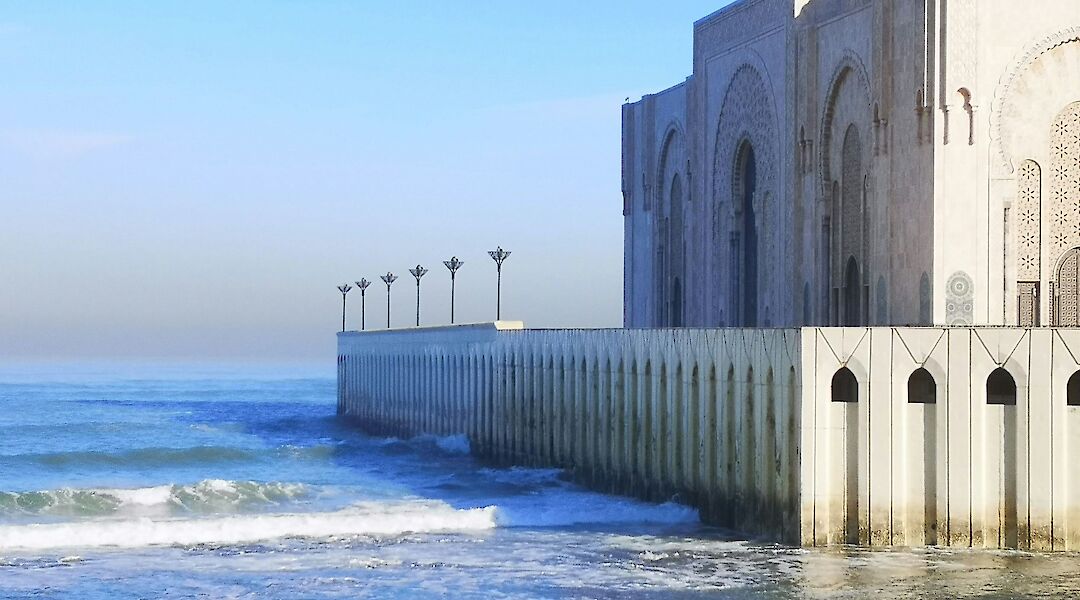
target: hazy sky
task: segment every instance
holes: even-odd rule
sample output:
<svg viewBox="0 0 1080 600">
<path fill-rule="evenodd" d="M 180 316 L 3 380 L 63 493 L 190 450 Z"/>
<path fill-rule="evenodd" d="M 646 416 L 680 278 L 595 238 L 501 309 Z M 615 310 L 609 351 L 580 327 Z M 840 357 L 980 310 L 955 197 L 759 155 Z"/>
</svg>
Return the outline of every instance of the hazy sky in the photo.
<svg viewBox="0 0 1080 600">
<path fill-rule="evenodd" d="M 621 323 L 622 231 L 620 188 L 620 104 L 677 83 L 691 72 L 692 22 L 726 4 L 726 0 L 633 0 L 520 2 L 502 1 L 79 2 L 0 2 L 0 357 L 17 360 L 102 358 L 332 360 L 341 302 L 334 285 L 365 276 L 378 282 L 368 290 L 368 324 L 384 325 L 386 294 L 376 276 L 390 269 L 402 277 L 394 286 L 394 323 L 412 322 L 416 288 L 406 269 L 420 262 L 432 270 L 423 283 L 425 324 L 447 321 L 449 277 L 441 262 L 454 253 L 466 262 L 458 279 L 458 321 L 493 318 L 495 269 L 485 252 L 500 244 L 513 251 L 504 276 L 504 318 L 522 319 L 529 326 L 616 326 Z M 350 293 L 350 325 L 359 325 L 360 296 Z"/>
</svg>

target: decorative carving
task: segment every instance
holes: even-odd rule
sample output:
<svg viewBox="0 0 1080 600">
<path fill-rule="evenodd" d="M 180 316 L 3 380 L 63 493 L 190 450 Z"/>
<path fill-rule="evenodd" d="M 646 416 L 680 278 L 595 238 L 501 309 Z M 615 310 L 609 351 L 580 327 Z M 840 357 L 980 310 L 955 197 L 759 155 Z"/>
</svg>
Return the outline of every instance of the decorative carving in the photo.
<svg viewBox="0 0 1080 600">
<path fill-rule="evenodd" d="M 680 172 L 680 166 L 685 163 L 684 137 L 681 125 L 677 122 L 671 122 L 667 128 L 664 136 L 660 154 L 657 163 L 657 173 L 655 181 L 657 181 L 657 206 L 662 214 L 666 214 L 663 203 L 663 197 L 667 185 L 673 175 Z M 650 201 L 646 199 L 646 210 Z"/>
<path fill-rule="evenodd" d="M 1041 277 L 1041 233 L 1042 211 L 1041 205 L 1042 193 L 1042 168 L 1034 161 L 1029 160 L 1022 162 L 1017 179 L 1017 198 L 1013 213 L 1015 220 L 1017 281 L 1039 281 Z"/>
<path fill-rule="evenodd" d="M 1017 288 L 1018 292 L 1018 325 L 1022 327 L 1036 327 L 1040 325 L 1039 320 L 1039 298 L 1038 294 L 1039 286 L 1039 282 L 1018 282 Z"/>
<path fill-rule="evenodd" d="M 995 93 L 995 100 L 991 116 L 991 132 L 996 144 L 1000 165 L 1009 172 L 1013 172 L 1012 153 L 1009 139 L 1005 129 L 1009 120 L 1007 116 L 1015 110 L 1013 105 L 1018 100 L 1013 97 L 1012 90 L 1024 75 L 1040 56 L 1060 46 L 1073 42 L 1080 42 L 1080 26 L 1074 26 L 1049 35 L 1028 46 L 1013 62 L 1001 79 Z"/>
<path fill-rule="evenodd" d="M 969 326 L 973 324 L 974 318 L 974 287 L 972 278 L 965 272 L 957 271 L 948 279 L 946 291 L 946 323 L 951 326 Z"/>
<path fill-rule="evenodd" d="M 872 266 L 866 260 L 868 207 L 867 202 L 866 177 L 872 151 L 873 114 L 870 89 L 865 69 L 859 56 L 848 49 L 838 61 L 825 98 L 819 149 L 822 197 L 832 199 L 824 213 L 832 217 L 831 238 L 826 249 L 829 273 L 823 283 L 833 290 L 850 287 L 845 277 L 849 260 L 855 258 L 861 282 L 871 282 Z M 859 305 L 856 313 L 864 323 L 870 319 L 869 290 L 859 293 L 859 299 L 847 301 L 844 306 Z"/>
<path fill-rule="evenodd" d="M 832 157 L 830 153 L 834 150 L 833 134 L 844 135 L 848 124 L 855 122 L 868 129 L 872 122 L 871 103 L 871 89 L 868 82 L 867 73 L 862 61 L 854 51 L 846 50 L 839 61 L 829 86 L 824 111 L 822 115 L 820 152 L 822 191 L 823 195 L 828 196 L 832 181 L 837 178 L 832 174 Z M 849 87 L 850 80 L 854 80 L 854 85 Z"/>
<path fill-rule="evenodd" d="M 1080 101 L 1066 108 L 1055 121 L 1052 127 L 1050 146 L 1051 165 L 1050 178 L 1050 224 L 1051 256 L 1062 256 L 1064 252 L 1080 244 L 1080 233 L 1077 228 L 1080 223 L 1080 213 L 1078 205 L 1080 201 Z"/>
<path fill-rule="evenodd" d="M 771 236 L 776 232 L 772 226 L 777 220 L 772 214 L 776 206 L 766 206 L 766 199 L 777 198 L 779 153 L 776 119 L 772 91 L 758 70 L 747 63 L 734 71 L 721 107 L 714 148 L 713 175 L 712 185 L 713 193 L 714 263 L 718 272 L 722 272 L 733 265 L 736 255 L 734 247 L 720 243 L 725 231 L 733 233 L 738 229 L 738 210 L 733 194 L 740 148 L 747 142 L 752 146 L 756 165 L 756 181 L 753 205 L 758 231 L 759 247 L 770 250 L 775 247 Z M 757 273 L 759 281 L 771 281 L 770 261 L 764 260 Z M 730 291 L 722 295 L 732 302 L 738 302 Z M 759 298 L 763 305 L 769 298 Z M 727 285 L 734 284 L 729 276 Z"/>
<path fill-rule="evenodd" d="M 791 16 L 791 3 L 786 4 L 770 0 L 743 0 L 729 5 L 695 24 L 694 38 L 696 46 L 707 48 L 729 48 L 739 46 L 745 41 L 768 31 L 782 28 Z"/>
<path fill-rule="evenodd" d="M 1067 252 L 1060 264 L 1057 275 L 1057 284 L 1055 288 L 1055 306 L 1053 313 L 1055 320 L 1055 325 L 1063 327 L 1080 327 L 1080 249 L 1074 248 Z"/>
<path fill-rule="evenodd" d="M 841 221 L 840 226 L 842 234 L 840 260 L 843 261 L 854 255 L 865 271 L 863 256 L 863 215 L 865 208 L 863 204 L 863 190 L 862 143 L 857 127 L 852 123 L 845 134 L 842 148 L 841 185 Z"/>
<path fill-rule="evenodd" d="M 953 63 L 950 69 L 954 82 L 966 82 L 974 79 L 977 63 L 976 32 L 978 15 L 975 5 L 975 0 L 951 0 L 948 6 L 948 22 L 955 38 L 946 42 L 949 49 L 948 58 Z"/>
</svg>

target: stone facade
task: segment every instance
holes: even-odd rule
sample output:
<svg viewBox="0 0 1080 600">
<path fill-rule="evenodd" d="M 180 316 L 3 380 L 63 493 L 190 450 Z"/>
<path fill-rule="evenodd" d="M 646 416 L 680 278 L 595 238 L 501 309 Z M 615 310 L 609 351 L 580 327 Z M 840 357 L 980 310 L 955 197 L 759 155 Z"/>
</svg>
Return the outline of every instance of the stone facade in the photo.
<svg viewBox="0 0 1080 600">
<path fill-rule="evenodd" d="M 623 183 L 625 230 L 625 325 L 632 327 L 788 327 L 806 325 L 1080 325 L 1080 4 L 1074 0 L 1042 0 L 1034 6 L 1008 0 L 742 0 L 694 23 L 693 73 L 683 84 L 623 106 Z"/>
</svg>

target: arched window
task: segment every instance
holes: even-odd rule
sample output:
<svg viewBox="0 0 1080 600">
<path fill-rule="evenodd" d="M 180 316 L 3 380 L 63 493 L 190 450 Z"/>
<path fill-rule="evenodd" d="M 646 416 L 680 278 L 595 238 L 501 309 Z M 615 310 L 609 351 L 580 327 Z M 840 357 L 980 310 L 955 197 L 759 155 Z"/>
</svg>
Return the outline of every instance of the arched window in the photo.
<svg viewBox="0 0 1080 600">
<path fill-rule="evenodd" d="M 856 378 L 852 371 L 844 366 L 833 375 L 831 387 L 832 391 L 831 398 L 833 402 L 848 403 L 858 403 L 858 383 Z"/>
<path fill-rule="evenodd" d="M 992 372 L 988 378 L 986 386 L 987 398 L 987 404 L 996 405 L 1006 405 L 1011 406 L 1016 404 L 1017 387 L 1014 378 L 1007 370 L 999 367 Z"/>
<path fill-rule="evenodd" d="M 1078 371 L 1069 378 L 1067 385 L 1067 406 L 1080 406 L 1080 371 Z"/>
<path fill-rule="evenodd" d="M 912 373 L 908 380 L 908 402 L 912 404 L 936 404 L 936 393 L 937 389 L 936 382 L 932 375 L 924 368 L 920 368 Z"/>
</svg>

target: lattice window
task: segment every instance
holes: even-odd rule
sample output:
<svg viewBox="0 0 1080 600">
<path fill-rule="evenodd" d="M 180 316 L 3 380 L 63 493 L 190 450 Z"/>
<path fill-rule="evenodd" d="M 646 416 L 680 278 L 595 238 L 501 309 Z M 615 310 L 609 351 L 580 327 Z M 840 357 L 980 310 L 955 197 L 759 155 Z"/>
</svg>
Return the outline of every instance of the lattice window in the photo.
<svg viewBox="0 0 1080 600">
<path fill-rule="evenodd" d="M 1018 325 L 1022 327 L 1040 327 L 1039 310 L 1039 297 L 1038 293 L 1039 287 L 1039 282 L 1018 282 Z"/>
<path fill-rule="evenodd" d="M 1077 249 L 1080 244 L 1080 101 L 1066 108 L 1052 124 L 1050 148 L 1051 152 L 1050 199 L 1051 205 L 1049 217 L 1051 256 L 1058 257 L 1056 279 L 1053 288 L 1051 316 L 1055 325 L 1075 327 L 1080 325 L 1080 253 Z"/>
<path fill-rule="evenodd" d="M 1053 124 L 1051 134 L 1051 185 L 1050 236 L 1053 246 L 1052 256 L 1059 257 L 1066 251 L 1080 244 L 1080 211 L 1077 206 L 1080 202 L 1080 102 L 1071 105 L 1060 114 Z"/>
<path fill-rule="evenodd" d="M 850 256 L 857 256 L 861 258 L 862 253 L 863 191 L 862 152 L 860 134 L 853 124 L 846 132 L 842 149 L 842 179 L 841 184 L 842 220 L 841 224 L 842 238 L 842 262 Z"/>
<path fill-rule="evenodd" d="M 1056 325 L 1066 327 L 1076 327 L 1080 325 L 1080 284 L 1080 250 L 1074 248 L 1066 254 L 1059 267 L 1056 290 L 1057 297 L 1055 314 L 1057 321 Z"/>
<path fill-rule="evenodd" d="M 1021 164 L 1018 176 L 1018 188 L 1016 206 L 1014 211 L 1016 227 L 1016 235 L 1017 279 L 1021 281 L 1038 281 L 1041 277 L 1041 168 L 1035 161 L 1027 160 Z"/>
</svg>

